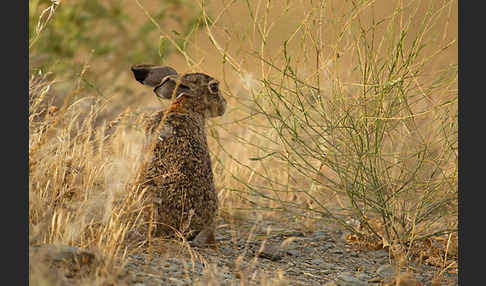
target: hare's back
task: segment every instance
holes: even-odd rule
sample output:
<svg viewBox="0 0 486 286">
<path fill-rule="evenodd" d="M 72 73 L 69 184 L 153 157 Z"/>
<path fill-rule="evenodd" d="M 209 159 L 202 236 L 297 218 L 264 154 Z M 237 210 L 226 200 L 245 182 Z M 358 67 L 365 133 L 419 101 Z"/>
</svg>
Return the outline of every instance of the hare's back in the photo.
<svg viewBox="0 0 486 286">
<path fill-rule="evenodd" d="M 210 157 L 205 133 L 204 126 L 198 123 L 196 119 L 187 114 L 171 112 L 164 117 L 164 111 L 153 115 L 147 128 L 152 135 L 155 141 L 154 155 L 153 159 L 157 165 L 163 165 L 172 170 L 176 169 L 180 172 L 194 175 L 198 175 L 194 172 L 200 173 L 204 176 L 211 172 L 211 168 Z"/>
</svg>

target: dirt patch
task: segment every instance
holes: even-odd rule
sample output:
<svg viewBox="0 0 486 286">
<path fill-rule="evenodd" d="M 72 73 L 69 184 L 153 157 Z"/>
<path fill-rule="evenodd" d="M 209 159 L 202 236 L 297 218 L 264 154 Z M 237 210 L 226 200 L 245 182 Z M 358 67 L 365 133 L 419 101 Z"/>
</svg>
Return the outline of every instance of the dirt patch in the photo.
<svg viewBox="0 0 486 286">
<path fill-rule="evenodd" d="M 216 237 L 218 244 L 213 248 L 193 248 L 181 247 L 174 242 L 159 255 L 149 255 L 145 253 L 132 254 L 128 256 L 127 270 L 133 274 L 133 283 L 138 286 L 161 285 L 305 285 L 458 285 L 458 274 L 445 272 L 441 273 L 442 269 L 414 262 L 410 262 L 398 269 L 397 262 L 390 258 L 389 252 L 385 249 L 368 251 L 358 249 L 347 243 L 344 232 L 338 228 L 324 226 L 320 229 L 312 231 L 304 231 L 297 225 L 293 227 L 278 221 L 254 222 L 240 222 L 237 227 L 222 221 Z"/>
</svg>

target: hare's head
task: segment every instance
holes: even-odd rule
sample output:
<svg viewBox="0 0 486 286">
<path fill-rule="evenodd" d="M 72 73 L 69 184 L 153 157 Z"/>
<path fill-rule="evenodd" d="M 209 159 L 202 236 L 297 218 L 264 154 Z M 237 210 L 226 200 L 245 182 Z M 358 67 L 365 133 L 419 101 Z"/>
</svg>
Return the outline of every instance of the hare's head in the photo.
<svg viewBox="0 0 486 286">
<path fill-rule="evenodd" d="M 190 73 L 182 75 L 178 75 L 176 71 L 172 68 L 167 66 L 164 67 L 152 65 L 136 65 L 131 68 L 137 81 L 154 88 L 154 91 L 157 96 L 167 99 L 174 99 L 173 103 L 183 109 L 190 110 L 201 114 L 206 117 L 214 117 L 223 115 L 226 109 L 226 102 L 219 89 L 219 81 L 203 73 Z"/>
</svg>

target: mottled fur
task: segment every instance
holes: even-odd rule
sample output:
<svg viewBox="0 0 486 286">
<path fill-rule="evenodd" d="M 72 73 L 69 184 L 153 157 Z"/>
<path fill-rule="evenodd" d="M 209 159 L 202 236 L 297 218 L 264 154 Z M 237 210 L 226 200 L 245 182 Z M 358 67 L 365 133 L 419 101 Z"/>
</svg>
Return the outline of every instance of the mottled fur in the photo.
<svg viewBox="0 0 486 286">
<path fill-rule="evenodd" d="M 174 229 L 184 234 L 186 238 L 202 244 L 214 242 L 214 236 L 215 218 L 218 207 L 218 200 L 215 188 L 210 156 L 206 136 L 205 120 L 209 117 L 221 116 L 225 112 L 226 102 L 219 91 L 218 82 L 208 75 L 200 73 L 187 74 L 181 77 L 172 73 L 172 69 L 145 65 L 131 68 L 137 80 L 147 85 L 154 87 L 154 92 L 159 96 L 166 98 L 174 98 L 167 111 L 155 112 L 146 123 L 146 133 L 153 135 L 155 146 L 152 157 L 143 171 L 142 186 L 148 188 L 148 193 L 155 209 L 155 235 L 171 236 L 175 233 Z M 158 70 L 159 82 L 154 83 L 154 75 L 150 70 Z M 144 81 L 144 76 L 152 75 L 150 84 Z M 174 87 L 178 87 L 176 93 L 172 94 Z M 163 125 L 159 125 L 165 114 Z M 169 75 L 159 72 L 168 71 Z"/>
</svg>

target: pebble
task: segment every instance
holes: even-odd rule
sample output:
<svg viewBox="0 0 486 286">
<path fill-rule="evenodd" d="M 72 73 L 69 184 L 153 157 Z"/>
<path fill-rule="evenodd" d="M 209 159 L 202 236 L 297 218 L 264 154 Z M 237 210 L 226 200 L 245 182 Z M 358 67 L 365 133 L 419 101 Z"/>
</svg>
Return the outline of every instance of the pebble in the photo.
<svg viewBox="0 0 486 286">
<path fill-rule="evenodd" d="M 331 249 L 330 253 L 335 254 L 342 254 L 345 252 L 341 249 L 337 248 L 332 250 Z"/>
<path fill-rule="evenodd" d="M 327 232 L 323 231 L 317 231 L 312 234 L 312 235 L 314 239 L 319 240 L 329 240 L 330 236 Z"/>
<path fill-rule="evenodd" d="M 29 246 L 29 271 L 40 271 L 36 273 L 44 272 L 43 276 L 44 282 L 48 284 L 51 283 L 57 285 L 69 285 L 66 279 L 76 277 L 80 274 L 91 274 L 95 273 L 95 269 L 103 262 L 103 258 L 98 254 L 86 249 L 66 245 L 52 244 L 43 244 L 41 245 Z M 42 271 L 42 266 L 46 267 L 47 271 Z"/>
<path fill-rule="evenodd" d="M 230 237 L 222 236 L 216 236 L 215 238 L 216 242 L 218 242 L 227 241 L 231 239 Z"/>
<path fill-rule="evenodd" d="M 56 265 L 62 268 L 67 276 L 75 275 L 76 269 L 82 268 L 91 271 L 101 264 L 103 260 L 100 256 L 86 249 L 64 245 L 43 244 L 45 245 L 33 246 L 29 248 L 29 265 L 34 262 L 34 265 L 41 260 L 43 265 Z"/>
<path fill-rule="evenodd" d="M 288 249 L 286 253 L 289 255 L 296 257 L 300 257 L 301 255 L 300 251 L 293 249 L 289 250 Z"/>
<path fill-rule="evenodd" d="M 389 278 L 393 276 L 394 274 L 394 270 L 392 266 L 393 265 L 387 264 L 383 264 L 385 265 L 381 265 L 377 270 L 376 273 L 382 277 L 387 278 Z"/>
<path fill-rule="evenodd" d="M 321 245 L 316 247 L 315 250 L 320 252 L 324 252 L 335 247 L 336 246 L 332 243 L 327 243 L 323 245 Z"/>
<path fill-rule="evenodd" d="M 272 261 L 277 261 L 281 259 L 282 259 L 282 257 L 280 247 L 277 246 L 265 245 L 264 248 L 260 254 L 259 252 L 259 257 L 268 259 Z"/>
<path fill-rule="evenodd" d="M 359 253 L 357 252 L 351 251 L 350 253 L 349 251 L 349 256 L 352 257 L 356 258 L 359 257 Z"/>
<path fill-rule="evenodd" d="M 325 260 L 321 258 L 316 258 L 309 261 L 310 264 L 318 266 L 320 269 L 325 270 L 334 270 L 336 269 L 336 265 L 333 265 L 335 264 L 325 262 Z"/>
<path fill-rule="evenodd" d="M 328 263 L 322 263 L 321 266 L 322 269 L 334 270 L 340 268 L 342 268 L 335 265 L 336 264 Z"/>
<path fill-rule="evenodd" d="M 339 286 L 367 286 L 367 282 L 363 281 L 360 280 L 352 276 L 351 273 L 345 272 L 346 273 L 342 273 L 337 277 L 336 282 L 336 284 Z"/>
<path fill-rule="evenodd" d="M 313 259 L 309 262 L 312 264 L 316 265 L 320 265 L 324 263 L 324 260 L 321 258 L 314 258 L 316 259 Z"/>
<path fill-rule="evenodd" d="M 357 274 L 356 277 L 358 279 L 362 281 L 368 281 L 370 279 L 370 275 L 369 275 L 365 273 L 361 272 Z"/>
<path fill-rule="evenodd" d="M 174 278 L 175 277 L 171 277 L 167 279 L 171 282 L 172 282 L 171 285 L 175 285 L 179 286 L 186 285 L 186 282 L 180 279 Z"/>
<path fill-rule="evenodd" d="M 235 252 L 233 248 L 229 247 L 220 247 L 219 251 L 220 251 L 223 256 L 232 256 L 234 253 Z"/>
<path fill-rule="evenodd" d="M 33 256 L 43 256 L 40 258 L 54 262 L 59 262 L 64 261 L 74 263 L 86 264 L 90 265 L 101 261 L 93 252 L 91 252 L 88 250 L 76 247 L 69 246 L 65 245 L 60 245 L 46 244 L 44 245 L 34 246 L 30 247 L 29 254 Z"/>
<path fill-rule="evenodd" d="M 284 234 L 285 237 L 304 237 L 304 233 L 303 233 L 299 231 L 286 231 Z"/>
</svg>

